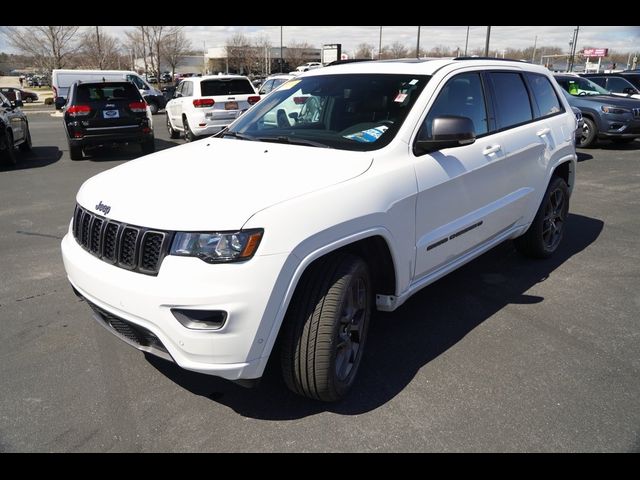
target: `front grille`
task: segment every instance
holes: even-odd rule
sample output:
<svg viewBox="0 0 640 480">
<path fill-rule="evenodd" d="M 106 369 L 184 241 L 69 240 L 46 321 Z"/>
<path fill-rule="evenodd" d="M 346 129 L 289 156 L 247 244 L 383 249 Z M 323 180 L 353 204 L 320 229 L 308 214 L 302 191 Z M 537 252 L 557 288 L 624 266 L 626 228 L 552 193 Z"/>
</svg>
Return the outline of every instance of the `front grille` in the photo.
<svg viewBox="0 0 640 480">
<path fill-rule="evenodd" d="M 85 299 L 89 305 L 107 328 L 122 338 L 128 340 L 136 346 L 155 349 L 168 354 L 167 350 L 158 337 L 150 331 L 145 328 L 123 319 L 101 308 Z"/>
<path fill-rule="evenodd" d="M 77 242 L 90 253 L 106 262 L 110 263 L 122 268 L 149 275 L 157 275 L 163 259 L 167 254 L 173 237 L 173 232 L 153 230 L 110 220 L 92 213 L 78 205 L 74 211 L 73 228 L 73 234 Z"/>
</svg>

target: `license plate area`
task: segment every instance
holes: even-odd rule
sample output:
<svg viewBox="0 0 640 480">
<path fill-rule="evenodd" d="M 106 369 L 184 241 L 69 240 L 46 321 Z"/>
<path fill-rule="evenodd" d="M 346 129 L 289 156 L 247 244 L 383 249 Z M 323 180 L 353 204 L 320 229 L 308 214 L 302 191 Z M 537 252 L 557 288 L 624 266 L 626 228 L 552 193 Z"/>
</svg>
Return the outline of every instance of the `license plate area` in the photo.
<svg viewBox="0 0 640 480">
<path fill-rule="evenodd" d="M 227 101 L 225 104 L 225 110 L 237 110 L 238 108 L 238 102 L 236 101 Z"/>
<path fill-rule="evenodd" d="M 120 117 L 119 112 L 119 110 L 104 110 L 103 113 L 103 118 L 108 119 L 116 119 Z"/>
</svg>

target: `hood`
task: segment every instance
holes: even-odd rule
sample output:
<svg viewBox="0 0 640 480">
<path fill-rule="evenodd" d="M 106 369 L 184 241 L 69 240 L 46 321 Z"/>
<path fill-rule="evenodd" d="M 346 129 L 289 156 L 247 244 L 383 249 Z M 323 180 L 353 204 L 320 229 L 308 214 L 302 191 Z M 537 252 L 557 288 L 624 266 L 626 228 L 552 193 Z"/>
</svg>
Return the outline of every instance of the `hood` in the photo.
<svg viewBox="0 0 640 480">
<path fill-rule="evenodd" d="M 584 106 L 591 104 L 592 102 L 604 105 L 608 105 L 617 106 L 625 108 L 640 108 L 640 100 L 635 98 L 616 96 L 618 95 L 586 95 L 584 96 L 574 96 L 573 99 L 578 103 L 582 102 Z"/>
<path fill-rule="evenodd" d="M 124 164 L 90 178 L 82 186 L 77 196 L 78 203 L 93 212 L 115 220 L 138 226 L 166 230 L 192 231 L 239 230 L 253 214 L 275 204 L 354 178 L 367 170 L 372 162 L 371 154 L 312 147 L 238 140 L 210 138 L 181 146 L 168 149 Z"/>
</svg>

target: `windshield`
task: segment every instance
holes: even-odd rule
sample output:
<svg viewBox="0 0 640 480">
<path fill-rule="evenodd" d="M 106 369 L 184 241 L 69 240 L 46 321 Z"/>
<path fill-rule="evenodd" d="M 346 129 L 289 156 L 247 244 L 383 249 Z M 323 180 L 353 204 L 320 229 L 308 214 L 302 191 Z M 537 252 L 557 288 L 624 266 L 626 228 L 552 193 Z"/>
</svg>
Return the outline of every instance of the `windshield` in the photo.
<svg viewBox="0 0 640 480">
<path fill-rule="evenodd" d="M 567 78 L 565 77 L 559 82 L 570 94 L 576 96 L 583 95 L 607 95 L 611 93 L 610 91 L 585 78 L 576 77 L 574 78 Z"/>
<path fill-rule="evenodd" d="M 420 75 L 372 74 L 345 74 L 314 76 L 289 81 L 273 92 L 245 114 L 221 136 L 247 140 L 286 143 L 360 151 L 376 150 L 390 143 L 401 126 L 430 77 Z"/>
</svg>

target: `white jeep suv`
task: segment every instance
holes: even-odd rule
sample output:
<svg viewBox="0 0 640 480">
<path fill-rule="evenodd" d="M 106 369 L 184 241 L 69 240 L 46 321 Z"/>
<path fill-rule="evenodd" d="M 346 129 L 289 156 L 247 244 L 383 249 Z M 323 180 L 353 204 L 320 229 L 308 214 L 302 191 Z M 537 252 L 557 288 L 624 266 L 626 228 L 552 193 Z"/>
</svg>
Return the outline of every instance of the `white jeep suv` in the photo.
<svg viewBox="0 0 640 480">
<path fill-rule="evenodd" d="M 232 122 L 253 105 L 259 101 L 260 97 L 247 77 L 235 75 L 217 75 L 219 76 L 190 77 L 182 81 L 175 90 L 173 98 L 166 104 L 166 124 L 171 138 L 178 138 L 183 132 L 187 141 L 194 141 L 200 136 L 210 135 L 217 133 Z"/>
<path fill-rule="evenodd" d="M 514 239 L 518 250 L 531 257 L 544 258 L 554 254 L 562 240 L 576 168 L 574 137 L 576 118 L 552 76 L 545 68 L 521 62 L 478 59 L 444 59 L 354 63 L 314 70 L 281 86 L 214 138 L 159 152 L 117 167 L 87 180 L 79 191 L 74 215 L 62 244 L 64 264 L 71 284 L 93 309 L 95 319 L 127 343 L 191 370 L 238 381 L 261 378 L 276 341 L 285 382 L 296 393 L 329 402 L 343 397 L 352 387 L 364 353 L 372 310 L 393 311 L 421 289 L 505 240 Z M 262 120 L 297 98 L 303 106 L 314 104 L 311 112 L 293 112 L 275 123 Z"/>
</svg>

